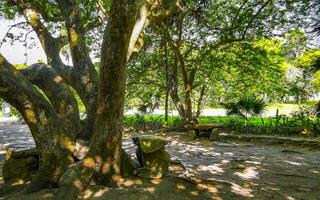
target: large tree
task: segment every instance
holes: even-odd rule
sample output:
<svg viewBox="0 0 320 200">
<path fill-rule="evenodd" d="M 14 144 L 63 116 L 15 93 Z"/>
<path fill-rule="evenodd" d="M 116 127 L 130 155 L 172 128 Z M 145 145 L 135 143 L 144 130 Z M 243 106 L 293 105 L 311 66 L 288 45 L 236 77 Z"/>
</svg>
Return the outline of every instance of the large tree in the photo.
<svg viewBox="0 0 320 200">
<path fill-rule="evenodd" d="M 27 190 L 33 191 L 42 187 L 57 186 L 59 182 L 62 189 L 75 191 L 83 189 L 93 177 L 96 182 L 106 184 L 117 184 L 121 176 L 122 136 L 122 121 L 125 93 L 126 65 L 132 53 L 139 49 L 144 29 L 151 23 L 162 20 L 173 13 L 179 11 L 179 1 L 135 0 L 92 1 L 60 0 L 52 1 L 38 0 L 1 0 L 2 10 L 9 16 L 13 14 L 21 14 L 36 34 L 46 54 L 48 65 L 42 64 L 35 64 L 24 70 L 18 70 L 0 53 L 0 97 L 14 106 L 22 115 L 30 129 L 40 156 L 40 169 L 37 176 Z M 88 42 L 91 30 L 105 25 L 101 50 L 100 79 L 91 59 Z M 75 145 L 75 140 L 80 137 L 91 139 L 90 150 L 81 163 L 68 170 L 75 160 L 72 155 Z M 80 122 L 78 106 L 70 87 L 74 89 L 85 105 L 87 117 L 84 122 Z M 60 49 L 69 44 L 70 48 L 73 66 L 69 66 L 63 63 L 60 57 Z M 75 177 L 71 176 L 74 172 L 80 176 Z M 79 181 L 83 184 L 74 184 Z"/>
</svg>

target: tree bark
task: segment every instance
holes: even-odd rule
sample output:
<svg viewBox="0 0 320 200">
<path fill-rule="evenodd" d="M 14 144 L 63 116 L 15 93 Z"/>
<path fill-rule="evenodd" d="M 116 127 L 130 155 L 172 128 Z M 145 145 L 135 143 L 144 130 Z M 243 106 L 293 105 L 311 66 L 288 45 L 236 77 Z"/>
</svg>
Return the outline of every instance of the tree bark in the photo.
<svg viewBox="0 0 320 200">
<path fill-rule="evenodd" d="M 81 14 L 79 6 L 76 1 L 72 0 L 58 0 L 59 6 L 64 16 L 69 40 L 74 68 L 73 73 L 76 81 L 75 88 L 85 106 L 86 110 L 87 117 L 84 129 L 83 130 L 83 135 L 86 139 L 90 139 L 93 135 L 95 119 L 95 115 L 97 110 L 98 94 L 98 75 L 92 62 L 89 53 L 86 42 L 84 25 L 81 21 Z"/>
<path fill-rule="evenodd" d="M 110 14 L 110 18 L 105 32 L 101 55 L 102 55 L 100 77 L 98 109 L 94 135 L 92 141 L 91 148 L 84 162 L 86 165 L 89 160 L 95 159 L 95 163 L 100 163 L 100 168 L 97 173 L 98 181 L 104 184 L 118 184 L 121 178 L 121 159 L 122 137 L 122 123 L 125 94 L 126 70 L 127 59 L 130 41 L 136 22 L 136 18 L 135 14 L 139 8 L 138 1 L 117 0 L 113 0 Z M 131 8 L 129 12 L 124 12 L 127 8 Z M 143 15 L 146 13 L 141 13 L 139 14 Z"/>
<path fill-rule="evenodd" d="M 201 88 L 199 98 L 197 104 L 197 110 L 195 118 L 198 120 L 196 121 L 199 121 L 199 117 L 201 113 L 202 108 L 202 104 L 203 98 L 204 97 L 208 82 L 208 80 L 207 78 Z"/>
<path fill-rule="evenodd" d="M 165 42 L 165 56 L 164 54 L 165 60 L 165 75 L 166 79 L 165 79 L 166 81 L 165 86 L 166 84 L 165 90 L 166 88 L 165 95 L 165 121 L 167 126 L 168 124 L 168 117 L 169 101 L 169 93 L 170 89 L 169 84 L 169 71 L 168 52 L 167 45 Z"/>
<path fill-rule="evenodd" d="M 72 75 L 72 67 L 64 64 L 61 59 L 59 54 L 61 48 L 67 43 L 62 36 L 58 37 L 59 38 L 54 38 L 45 25 L 42 23 L 40 14 L 38 12 L 30 3 L 23 0 L 17 0 L 15 1 L 11 0 L 18 8 L 20 13 L 22 13 L 25 19 L 35 32 L 46 54 L 47 58 L 47 63 L 53 67 L 63 78 L 68 84 L 74 87 L 75 84 Z"/>
<path fill-rule="evenodd" d="M 181 102 L 178 91 L 179 91 L 178 74 L 178 66 L 176 61 L 175 60 L 175 64 L 169 67 L 169 84 L 170 92 L 169 90 L 170 96 L 180 116 L 183 117 L 185 116 L 185 111 L 184 104 Z"/>
<path fill-rule="evenodd" d="M 118 0 L 113 0 L 111 6 L 110 17 L 105 31 L 101 54 L 102 58 L 101 63 L 99 91 L 98 106 L 93 137 L 92 137 L 89 151 L 79 166 L 74 169 L 70 169 L 61 179 L 58 193 L 67 195 L 71 195 L 71 199 L 75 196 L 74 194 L 84 189 L 89 184 L 92 179 L 97 183 L 105 185 L 117 185 L 121 180 L 122 132 L 122 123 L 125 95 L 126 69 L 128 50 L 132 32 L 135 25 L 136 15 L 138 8 L 138 1 Z M 76 181 L 82 183 L 77 185 L 72 184 Z M 76 177 L 68 176 L 73 174 L 78 174 Z M 64 198 L 64 196 L 59 196 L 59 198 Z"/>
</svg>

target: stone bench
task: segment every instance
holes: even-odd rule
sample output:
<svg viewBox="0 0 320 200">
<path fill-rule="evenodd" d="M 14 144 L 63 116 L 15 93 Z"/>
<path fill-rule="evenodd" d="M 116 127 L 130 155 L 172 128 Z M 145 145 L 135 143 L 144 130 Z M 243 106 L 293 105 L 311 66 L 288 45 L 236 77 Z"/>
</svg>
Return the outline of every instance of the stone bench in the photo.
<svg viewBox="0 0 320 200">
<path fill-rule="evenodd" d="M 210 141 L 217 140 L 218 137 L 220 132 L 220 129 L 223 128 L 223 125 L 219 124 L 195 124 L 193 125 L 185 125 L 185 128 L 190 132 L 190 136 L 193 140 L 194 139 L 201 136 L 201 132 L 209 133 L 210 135 Z"/>
</svg>

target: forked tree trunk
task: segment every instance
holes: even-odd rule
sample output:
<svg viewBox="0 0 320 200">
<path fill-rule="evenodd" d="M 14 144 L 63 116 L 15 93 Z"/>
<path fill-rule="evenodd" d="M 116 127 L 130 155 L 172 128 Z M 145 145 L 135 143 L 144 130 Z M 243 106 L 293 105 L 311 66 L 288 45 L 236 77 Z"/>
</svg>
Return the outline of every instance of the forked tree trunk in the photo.
<svg viewBox="0 0 320 200">
<path fill-rule="evenodd" d="M 137 1 L 117 0 L 113 0 L 111 6 L 110 17 L 104 34 L 104 38 L 101 55 L 101 65 L 99 91 L 97 114 L 95 124 L 94 134 L 91 140 L 90 150 L 79 166 L 74 169 L 70 169 L 61 179 L 59 187 L 59 198 L 74 198 L 77 193 L 85 188 L 93 178 L 96 182 L 104 185 L 109 184 L 114 185 L 118 184 L 121 179 L 121 164 L 122 142 L 122 123 L 125 95 L 126 67 L 127 61 L 128 49 L 133 29 L 135 25 L 136 15 L 138 8 Z M 73 183 L 80 180 L 81 184 L 75 185 Z M 68 176 L 73 174 L 79 174 L 76 176 Z"/>
<path fill-rule="evenodd" d="M 50 104 L 26 78 L 9 63 L 5 59 L 0 53 L 0 96 L 15 107 L 22 115 L 30 129 L 40 156 L 39 171 L 35 179 L 29 187 L 30 191 L 36 190 L 50 186 L 56 186 L 60 177 L 74 161 L 72 154 L 74 147 L 74 141 L 75 135 L 67 130 L 61 123 L 61 120 Z"/>
<path fill-rule="evenodd" d="M 74 96 L 69 87 L 58 73 L 53 69 L 49 66 L 44 64 L 33 64 L 29 68 L 21 70 L 20 71 L 30 82 L 40 88 L 45 94 L 50 101 L 53 108 L 61 120 L 61 124 L 66 128 L 66 131 L 75 138 L 79 138 L 80 128 L 80 123 L 79 110 L 77 102 Z"/>
<path fill-rule="evenodd" d="M 21 71 L 25 76 L 18 71 L 0 54 L 0 96 L 17 108 L 24 118 L 31 131 L 40 155 L 40 168 L 36 183 L 36 188 L 59 184 L 66 193 L 59 193 L 58 199 L 63 199 L 65 194 L 72 199 L 76 198 L 74 191 L 80 190 L 87 186 L 92 178 L 103 184 L 118 184 L 121 178 L 122 128 L 122 121 L 125 95 L 126 65 L 131 53 L 135 51 L 137 46 L 141 45 L 140 37 L 149 22 L 148 16 L 155 14 L 153 9 L 159 5 L 161 1 L 153 0 L 149 1 L 131 0 L 112 0 L 108 24 L 105 31 L 101 57 L 100 84 L 98 88 L 98 77 L 90 58 L 85 39 L 84 25 L 82 21 L 79 2 L 73 0 L 57 1 L 64 18 L 72 54 L 74 68 L 69 68 L 57 59 L 62 44 L 63 38 L 54 38 L 43 24 L 40 15 L 33 9 L 31 4 L 27 3 L 23 0 L 12 1 L 26 17 L 28 22 L 36 32 L 45 51 L 48 55 L 48 62 L 58 66 L 53 66 L 54 70 L 45 65 L 35 65 L 28 69 Z M 76 102 L 69 88 L 56 72 L 60 73 L 72 87 L 76 89 L 87 109 L 89 130 L 94 132 L 88 154 L 79 164 L 70 166 L 75 161 L 72 155 L 74 148 L 74 143 L 79 127 L 79 117 Z M 169 12 L 159 13 L 152 18 L 162 18 L 174 12 L 176 7 Z M 36 85 L 44 91 L 48 98 L 47 100 L 32 84 Z"/>
</svg>

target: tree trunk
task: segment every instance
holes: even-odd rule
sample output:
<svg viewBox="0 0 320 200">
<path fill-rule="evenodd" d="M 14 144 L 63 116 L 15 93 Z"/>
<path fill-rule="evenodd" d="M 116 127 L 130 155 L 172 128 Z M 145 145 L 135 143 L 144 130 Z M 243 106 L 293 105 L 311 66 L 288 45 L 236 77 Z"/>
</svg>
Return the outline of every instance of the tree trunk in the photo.
<svg viewBox="0 0 320 200">
<path fill-rule="evenodd" d="M 166 87 L 165 96 L 165 120 L 167 126 L 168 123 L 168 117 L 169 101 L 169 92 L 170 88 L 169 90 L 168 77 L 168 66 L 167 63 L 165 67 L 166 75 L 166 85 L 165 89 Z"/>
<path fill-rule="evenodd" d="M 206 80 L 205 82 L 202 86 L 200 92 L 199 98 L 197 104 L 197 110 L 195 118 L 196 118 L 199 123 L 199 118 L 201 113 L 202 107 L 202 103 L 206 88 L 206 86 L 208 82 Z"/>
<path fill-rule="evenodd" d="M 53 109 L 49 102 L 40 94 L 26 78 L 9 63 L 5 59 L 0 53 L 0 96 L 16 108 L 22 115 L 30 129 L 40 156 L 39 170 L 38 174 L 29 187 L 28 185 L 29 192 L 50 186 L 56 186 L 61 175 L 64 173 L 68 166 L 74 162 L 72 154 L 74 147 L 74 135 L 65 129 L 61 122 L 59 117 Z"/>
<path fill-rule="evenodd" d="M 73 75 L 76 81 L 74 89 L 76 90 L 85 106 L 86 110 L 87 118 L 82 133 L 86 139 L 90 139 L 93 135 L 95 119 L 97 109 L 98 95 L 98 75 L 92 62 L 90 57 L 88 48 L 86 42 L 84 26 L 81 21 L 81 12 L 78 4 L 73 0 L 58 0 L 58 3 L 63 14 L 65 19 L 71 51 L 73 64 L 74 66 Z"/>
<path fill-rule="evenodd" d="M 193 123 L 193 119 L 192 104 L 192 85 L 190 83 L 186 83 L 185 86 L 185 109 L 186 111 L 184 119 L 186 124 L 190 124 Z"/>
<path fill-rule="evenodd" d="M 168 124 L 168 117 L 169 101 L 169 94 L 170 90 L 169 79 L 169 69 L 168 52 L 167 43 L 164 43 L 164 50 L 165 66 L 165 121 L 167 126 Z"/>
<path fill-rule="evenodd" d="M 129 44 L 133 28 L 134 29 L 137 10 L 137 2 L 124 0 L 113 0 L 111 6 L 110 17 L 104 35 L 101 56 L 101 65 L 99 91 L 98 106 L 95 124 L 94 134 L 91 140 L 90 150 L 78 168 L 72 169 L 62 177 L 59 186 L 59 192 L 62 196 L 58 197 L 60 198 L 70 195 L 72 199 L 76 193 L 84 189 L 90 182 L 93 178 L 96 183 L 107 185 L 117 185 L 121 180 L 122 132 L 122 123 L 125 95 L 126 68 Z M 77 181 L 82 183 L 77 185 L 72 184 Z M 73 177 L 72 174 L 79 174 Z"/>
</svg>

